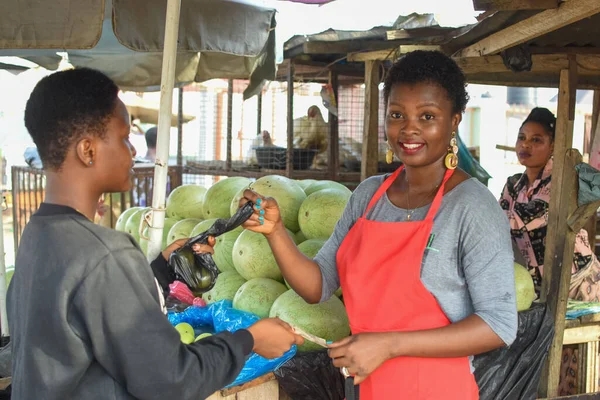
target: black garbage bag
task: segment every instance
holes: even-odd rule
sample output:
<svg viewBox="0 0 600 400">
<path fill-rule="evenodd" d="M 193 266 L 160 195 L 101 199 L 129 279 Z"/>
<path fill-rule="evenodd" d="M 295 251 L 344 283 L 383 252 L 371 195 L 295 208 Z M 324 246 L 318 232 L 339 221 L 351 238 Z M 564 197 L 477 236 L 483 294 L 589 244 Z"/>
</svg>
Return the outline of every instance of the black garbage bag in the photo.
<svg viewBox="0 0 600 400">
<path fill-rule="evenodd" d="M 212 289 L 216 281 L 219 271 L 210 253 L 195 254 L 192 248 L 193 244 L 207 244 L 209 236 L 217 237 L 236 228 L 249 219 L 253 212 L 254 203 L 248 202 L 242 207 L 230 219 L 217 219 L 211 227 L 206 231 L 188 240 L 184 246 L 171 253 L 169 260 L 169 264 L 173 269 L 176 280 L 182 281 L 187 285 L 195 296 L 197 296 Z"/>
<path fill-rule="evenodd" d="M 299 353 L 274 372 L 281 387 L 293 400 L 342 400 L 345 398 L 344 393 L 344 379 L 339 370 L 334 367 L 326 349 L 311 352 Z"/>
<path fill-rule="evenodd" d="M 475 377 L 479 387 L 481 400 L 511 400 L 515 399 L 524 400 L 536 399 L 538 386 L 543 366 L 554 335 L 554 323 L 552 315 L 545 305 L 536 304 L 528 310 L 519 313 L 517 338 L 510 347 L 498 349 L 475 357 L 473 363 L 475 370 Z"/>
</svg>

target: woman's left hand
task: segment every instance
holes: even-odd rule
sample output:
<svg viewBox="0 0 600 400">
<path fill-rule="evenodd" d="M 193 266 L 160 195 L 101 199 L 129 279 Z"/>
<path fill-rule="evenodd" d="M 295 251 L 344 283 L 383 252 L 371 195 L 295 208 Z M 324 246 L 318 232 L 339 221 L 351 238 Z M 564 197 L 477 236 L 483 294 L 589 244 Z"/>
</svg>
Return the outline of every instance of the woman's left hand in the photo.
<svg viewBox="0 0 600 400">
<path fill-rule="evenodd" d="M 356 386 L 363 381 L 376 369 L 391 357 L 389 341 L 389 335 L 386 333 L 362 333 L 347 337 L 328 346 L 329 348 L 329 355 L 333 360 L 333 365 L 339 368 L 346 367 L 350 375 L 354 376 Z"/>
<path fill-rule="evenodd" d="M 216 242 L 215 238 L 212 236 L 208 236 L 208 244 L 194 244 L 192 248 L 196 254 L 209 253 L 214 255 L 214 246 Z M 162 252 L 164 259 L 168 261 L 170 256 L 172 252 L 184 246 L 189 239 L 179 239 L 172 243 L 164 250 Z"/>
</svg>

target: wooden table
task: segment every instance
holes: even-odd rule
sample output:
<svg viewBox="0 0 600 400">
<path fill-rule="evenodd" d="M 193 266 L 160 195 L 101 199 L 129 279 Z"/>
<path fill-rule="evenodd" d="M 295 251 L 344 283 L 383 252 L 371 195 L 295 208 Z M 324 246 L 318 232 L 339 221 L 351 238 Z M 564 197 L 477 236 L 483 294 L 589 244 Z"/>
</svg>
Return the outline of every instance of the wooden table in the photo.
<svg viewBox="0 0 600 400">
<path fill-rule="evenodd" d="M 222 390 L 213 394 L 206 400 L 292 400 L 285 392 L 283 392 L 280 388 L 277 380 L 273 373 L 268 373 L 254 380 L 242 385 Z"/>
</svg>

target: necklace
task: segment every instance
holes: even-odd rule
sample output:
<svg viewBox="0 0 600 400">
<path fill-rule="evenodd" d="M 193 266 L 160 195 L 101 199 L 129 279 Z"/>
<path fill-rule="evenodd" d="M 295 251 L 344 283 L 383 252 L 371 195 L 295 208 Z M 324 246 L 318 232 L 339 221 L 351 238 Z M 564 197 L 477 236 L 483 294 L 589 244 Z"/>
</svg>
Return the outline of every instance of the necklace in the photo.
<svg viewBox="0 0 600 400">
<path fill-rule="evenodd" d="M 408 210 L 407 211 L 407 216 L 406 221 L 410 221 L 413 213 L 417 209 L 425 205 L 425 203 L 430 196 L 437 190 L 440 185 L 440 184 L 436 185 L 431 192 L 428 193 L 422 200 L 420 204 L 416 207 L 412 209 L 411 210 L 410 203 L 409 192 L 410 186 L 407 177 L 405 177 L 407 185 L 406 197 Z"/>
</svg>

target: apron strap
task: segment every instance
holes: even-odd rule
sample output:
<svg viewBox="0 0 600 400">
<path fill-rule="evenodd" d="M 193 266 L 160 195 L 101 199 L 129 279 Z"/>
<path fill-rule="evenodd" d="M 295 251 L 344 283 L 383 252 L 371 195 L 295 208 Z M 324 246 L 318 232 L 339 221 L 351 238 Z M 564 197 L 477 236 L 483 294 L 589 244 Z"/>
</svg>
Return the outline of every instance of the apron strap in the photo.
<svg viewBox="0 0 600 400">
<path fill-rule="evenodd" d="M 433 201 L 432 202 L 425 219 L 425 221 L 433 221 L 434 218 L 441 204 L 444 193 L 445 184 L 453 174 L 455 170 L 453 169 L 447 169 L 445 173 L 444 177 L 440 186 Z"/>
<path fill-rule="evenodd" d="M 380 186 L 371 199 L 363 215 L 365 219 L 367 214 L 370 210 L 382 196 L 393 183 L 402 171 L 404 169 L 404 165 L 402 165 L 380 185 Z"/>
</svg>

